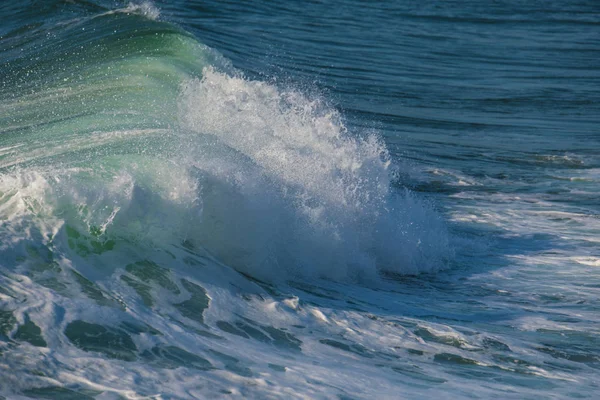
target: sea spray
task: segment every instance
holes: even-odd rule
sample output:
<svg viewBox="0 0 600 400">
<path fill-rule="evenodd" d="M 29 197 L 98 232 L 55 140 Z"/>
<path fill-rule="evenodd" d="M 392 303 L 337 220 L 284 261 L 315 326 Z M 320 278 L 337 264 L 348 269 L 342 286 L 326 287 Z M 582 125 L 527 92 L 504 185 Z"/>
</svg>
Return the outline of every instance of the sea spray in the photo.
<svg viewBox="0 0 600 400">
<path fill-rule="evenodd" d="M 345 280 L 374 279 L 381 270 L 410 274 L 440 269 L 451 253 L 446 230 L 441 219 L 428 204 L 407 191 L 397 191 L 390 186 L 391 162 L 385 147 L 375 134 L 349 133 L 341 115 L 319 98 L 309 97 L 294 89 L 282 89 L 270 84 L 225 74 L 209 67 L 204 69 L 202 79 L 193 79 L 183 84 L 180 102 L 180 116 L 183 128 L 193 137 L 200 135 L 213 138 L 212 154 L 202 147 L 187 153 L 202 182 L 203 217 L 193 238 L 227 264 L 263 279 L 280 279 L 287 274 Z"/>
</svg>

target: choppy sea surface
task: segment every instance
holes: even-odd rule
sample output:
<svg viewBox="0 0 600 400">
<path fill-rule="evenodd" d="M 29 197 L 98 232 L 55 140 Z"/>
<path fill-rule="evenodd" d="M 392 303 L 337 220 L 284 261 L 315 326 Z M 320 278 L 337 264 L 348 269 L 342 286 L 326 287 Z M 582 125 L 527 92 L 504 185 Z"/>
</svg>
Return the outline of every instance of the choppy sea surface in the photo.
<svg viewBox="0 0 600 400">
<path fill-rule="evenodd" d="M 184 1 L 26 0 L 0 3 L 0 399 L 99 399 L 290 398 L 372 399 L 489 398 L 516 399 L 597 398 L 600 388 L 600 6 L 596 0 L 551 1 L 286 1 Z"/>
</svg>

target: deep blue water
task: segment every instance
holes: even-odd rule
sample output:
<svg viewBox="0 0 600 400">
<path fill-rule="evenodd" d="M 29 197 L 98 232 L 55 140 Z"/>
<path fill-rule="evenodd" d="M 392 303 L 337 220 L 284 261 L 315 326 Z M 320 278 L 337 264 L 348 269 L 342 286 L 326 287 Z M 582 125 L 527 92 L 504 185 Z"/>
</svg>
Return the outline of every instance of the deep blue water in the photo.
<svg viewBox="0 0 600 400">
<path fill-rule="evenodd" d="M 0 398 L 432 398 L 596 398 L 600 358 L 600 4 L 596 1 L 287 1 L 166 1 L 144 2 L 47 0 L 0 4 Z"/>
</svg>

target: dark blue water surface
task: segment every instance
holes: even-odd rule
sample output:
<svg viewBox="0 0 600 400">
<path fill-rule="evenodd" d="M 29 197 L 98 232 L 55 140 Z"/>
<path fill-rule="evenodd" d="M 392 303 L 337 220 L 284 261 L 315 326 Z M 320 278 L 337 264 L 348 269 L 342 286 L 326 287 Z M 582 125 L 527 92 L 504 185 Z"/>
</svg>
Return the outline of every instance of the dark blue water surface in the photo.
<svg viewBox="0 0 600 400">
<path fill-rule="evenodd" d="M 0 398 L 249 398 L 598 398 L 600 363 L 600 2 L 596 0 L 409 1 L 405 0 L 266 1 L 158 0 L 151 2 L 88 0 L 29 1 L 0 3 Z"/>
<path fill-rule="evenodd" d="M 496 151 L 529 151 L 533 153 L 583 151 L 597 146 L 598 98 L 598 4 L 593 1 L 570 2 L 502 1 L 487 3 L 465 1 L 455 2 L 415 2 L 392 1 L 361 2 L 341 1 L 337 3 L 325 2 L 187 2 L 161 5 L 165 16 L 181 23 L 204 42 L 219 50 L 250 75 L 290 79 L 330 91 L 330 96 L 347 114 L 364 122 L 381 123 L 389 138 L 401 136 L 411 140 L 431 141 L 434 145 L 450 136 L 457 158 L 463 145 Z M 515 137 L 531 139 L 530 146 L 512 146 Z M 479 158 L 474 162 L 486 164 L 486 160 Z"/>
</svg>

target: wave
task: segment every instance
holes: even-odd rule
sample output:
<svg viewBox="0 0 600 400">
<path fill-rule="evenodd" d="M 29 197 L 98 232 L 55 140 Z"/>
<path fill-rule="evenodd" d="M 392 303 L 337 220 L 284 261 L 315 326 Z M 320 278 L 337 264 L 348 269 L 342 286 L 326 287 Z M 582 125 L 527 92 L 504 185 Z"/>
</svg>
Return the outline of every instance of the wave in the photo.
<svg viewBox="0 0 600 400">
<path fill-rule="evenodd" d="M 63 253 L 65 259 L 121 251 L 124 243 L 163 249 L 177 242 L 204 249 L 224 264 L 260 279 L 273 281 L 294 277 L 312 277 L 354 281 L 375 280 L 382 271 L 406 274 L 435 271 L 446 266 L 452 252 L 444 222 L 429 203 L 407 190 L 397 190 L 391 185 L 396 168 L 380 138 L 373 132 L 358 132 L 347 129 L 343 116 L 323 99 L 300 90 L 247 79 L 224 58 L 172 25 L 157 20 L 159 13 L 149 2 L 62 25 L 55 34 L 69 37 L 69 41 L 51 43 L 62 55 L 69 49 L 82 47 L 78 64 L 58 58 L 58 65 L 48 67 L 45 59 L 28 67 L 32 70 L 47 67 L 43 80 L 37 73 L 24 91 L 2 98 L 2 110 L 9 116 L 0 123 L 2 139 L 0 190 L 3 216 L 2 251 L 16 261 L 24 248 L 17 243 L 38 239 Z M 69 245 L 69 230 L 91 237 L 88 245 Z M 123 20 L 120 14 L 139 13 L 144 19 L 144 26 Z M 11 69 L 14 88 L 22 79 L 17 63 Z M 98 30 L 92 37 L 80 32 Z M 120 35 L 108 34 L 118 29 Z"/>
</svg>

